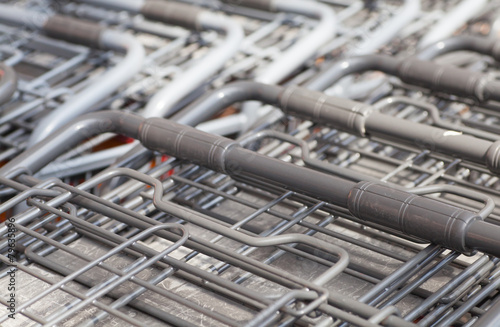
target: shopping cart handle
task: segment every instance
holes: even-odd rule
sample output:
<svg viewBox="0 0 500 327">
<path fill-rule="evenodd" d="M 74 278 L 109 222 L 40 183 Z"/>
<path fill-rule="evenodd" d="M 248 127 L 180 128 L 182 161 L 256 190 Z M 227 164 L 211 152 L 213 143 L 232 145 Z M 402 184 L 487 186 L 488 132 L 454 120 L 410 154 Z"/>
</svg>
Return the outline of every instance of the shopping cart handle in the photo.
<svg viewBox="0 0 500 327">
<path fill-rule="evenodd" d="M 406 59 L 401 62 L 398 71 L 398 76 L 403 82 L 414 85 L 425 87 L 432 90 L 454 94 L 466 97 L 470 97 L 480 102 L 485 102 L 489 100 L 500 101 L 500 92 L 496 91 L 500 88 L 500 82 L 494 80 L 484 73 L 474 72 L 461 68 L 450 65 L 441 65 L 433 62 L 414 59 Z"/>
<path fill-rule="evenodd" d="M 247 7 L 249 8 L 267 11 L 272 11 L 273 9 L 272 2 L 274 1 L 270 0 L 221 0 L 221 2 L 231 5 Z"/>
<path fill-rule="evenodd" d="M 285 113 L 363 137 L 375 137 L 446 154 L 479 164 L 487 166 L 490 171 L 496 174 L 500 174 L 500 141 L 494 142 L 460 132 L 460 126 L 455 130 L 420 123 L 380 113 L 370 105 L 347 99 L 328 96 L 323 93 L 295 86 L 283 87 L 247 81 L 231 83 L 206 95 L 176 115 L 174 119 L 184 122 L 195 123 L 207 118 L 224 108 L 237 102 L 255 100 L 278 107 Z"/>
<path fill-rule="evenodd" d="M 138 139 L 144 146 L 162 153 L 199 164 L 219 172 L 227 174 L 237 180 L 261 186 L 262 184 L 286 188 L 295 192 L 321 200 L 342 208 L 347 208 L 352 215 L 360 219 L 398 230 L 413 236 L 439 244 L 468 255 L 477 250 L 500 257 L 500 226 L 484 222 L 477 213 L 432 199 L 417 195 L 379 183 L 369 182 L 357 183 L 279 160 L 244 148 L 236 142 L 224 137 L 210 134 L 167 120 L 159 118 L 146 119 L 132 114 L 112 111 L 104 111 L 81 117 L 12 160 L 0 169 L 0 176 L 13 178 L 20 169 L 34 173 L 63 152 L 89 137 L 108 132 L 114 132 Z"/>
<path fill-rule="evenodd" d="M 295 86 L 290 86 L 283 89 L 279 99 L 279 105 L 282 111 L 287 114 L 320 123 L 361 136 L 366 136 L 366 118 L 370 116 L 373 111 L 373 107 L 366 104 L 348 99 L 328 96 L 322 93 Z"/>
<path fill-rule="evenodd" d="M 140 10 L 140 12 L 145 18 L 187 28 L 193 30 L 201 30 L 199 23 L 199 14 L 204 11 L 203 9 L 193 6 L 181 3 L 169 2 L 158 0 L 149 0 L 144 2 L 144 4 Z"/>
<path fill-rule="evenodd" d="M 101 48 L 101 33 L 106 30 L 106 28 L 96 23 L 91 22 L 60 15 L 55 15 L 48 18 L 42 29 L 43 32 L 50 37 L 57 39 L 90 47 L 96 49 Z"/>
<path fill-rule="evenodd" d="M 401 231 L 406 234 L 418 237 L 460 252 L 466 254 L 472 254 L 474 249 L 466 243 L 466 236 L 471 226 L 482 219 L 477 213 L 441 202 L 437 200 L 409 193 L 380 183 L 370 182 L 360 182 L 350 191 L 348 202 L 349 211 L 357 218 Z M 500 256 L 500 247 L 495 252 Z M 495 229 L 500 227 L 491 226 Z"/>
<path fill-rule="evenodd" d="M 435 91 L 448 93 L 464 97 L 471 98 L 479 102 L 485 102 L 491 100 L 500 101 L 500 82 L 495 80 L 488 75 L 483 73 L 476 72 L 450 65 L 443 65 L 428 61 L 421 60 L 411 57 L 409 58 L 399 59 L 384 55 L 375 54 L 348 58 L 334 63 L 306 83 L 307 88 L 315 90 L 323 90 L 347 75 L 373 70 L 378 70 L 390 75 L 398 77 L 402 81 L 408 84 L 420 86 Z"/>
</svg>

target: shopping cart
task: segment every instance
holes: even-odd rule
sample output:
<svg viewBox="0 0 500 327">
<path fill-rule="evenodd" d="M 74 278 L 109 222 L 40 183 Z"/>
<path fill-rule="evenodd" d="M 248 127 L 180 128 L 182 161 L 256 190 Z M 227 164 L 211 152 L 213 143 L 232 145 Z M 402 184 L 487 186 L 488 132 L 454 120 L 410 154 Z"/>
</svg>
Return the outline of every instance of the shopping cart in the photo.
<svg viewBox="0 0 500 327">
<path fill-rule="evenodd" d="M 79 120 L 93 122 L 90 127 L 52 137 L 52 146 L 32 148 L 0 168 L 2 224 L 0 301 L 6 309 L 0 316 L 0 323 L 8 326 L 55 325 L 241 326 L 291 325 L 346 326 L 490 326 L 496 319 L 499 286 L 496 231 L 498 222 L 498 177 L 482 162 L 463 160 L 424 143 L 410 144 L 398 140 L 343 132 L 324 121 L 311 122 L 312 116 L 296 113 L 302 106 L 289 106 L 287 116 L 275 112 L 255 121 L 250 131 L 234 141 L 203 134 L 156 119 L 144 126 L 142 118 L 114 110 Z M 386 79 L 382 85 L 365 93 L 356 105 L 390 117 L 404 118 L 408 122 L 445 129 L 460 128 L 491 146 L 495 140 L 495 103 L 479 103 Z M 44 174 L 42 168 L 63 153 L 63 161 L 82 151 L 88 144 L 72 149 L 82 140 L 110 131 L 141 139 L 157 155 L 155 161 L 139 160 L 128 169 L 116 164 L 96 175 L 95 171 L 110 165 L 70 168 L 60 176 L 80 176 L 63 180 L 48 176 L 60 173 L 62 165 Z M 384 225 L 383 217 L 395 222 L 389 203 L 378 198 L 385 193 L 405 197 L 401 209 L 414 200 L 441 211 L 454 210 L 469 224 L 491 227 L 483 233 L 458 234 L 469 229 L 446 216 L 449 227 L 426 221 L 415 226 L 403 213 L 401 225 Z M 120 110 L 138 112 L 158 87 L 140 83 L 149 74 L 143 69 L 130 85 L 101 104 Z M 103 11 L 70 5 L 60 9 L 67 13 L 95 18 Z M 231 65 L 210 82 L 214 88 L 249 70 L 231 71 Z M 5 106 L 18 107 L 25 77 L 21 76 L 18 92 Z M 86 50 L 82 63 L 97 55 L 109 60 L 110 53 L 89 53 L 87 49 L 75 45 L 76 50 Z M 222 8 L 236 16 L 249 10 L 230 4 Z M 288 84 L 309 79 L 314 68 L 293 77 Z M 119 117 L 128 123 L 115 128 L 105 117 Z M 481 57 L 480 68 L 491 72 L 494 62 Z M 180 111 L 174 119 L 188 119 L 191 111 Z M 437 236 L 432 232 L 441 228 L 452 232 Z M 164 134 L 150 132 L 166 124 Z M 434 212 L 423 211 L 422 218 L 434 217 Z M 17 132 L 28 137 L 32 128 Z M 299 89 L 289 86 L 289 97 Z M 376 195 L 372 203 L 365 190 Z M 115 26 L 129 22 L 128 15 Z M 247 53 L 243 57 L 254 59 L 255 54 Z M 400 45 L 397 40 L 386 49 Z M 32 56 L 40 61 L 40 51 Z M 472 127 L 484 126 L 487 131 Z"/>
<path fill-rule="evenodd" d="M 495 260 L 483 255 L 474 260 L 472 266 L 457 259 L 458 251 L 443 255 L 444 248 L 436 245 L 423 246 L 404 238 L 400 238 L 360 224 L 343 205 L 342 199 L 336 197 L 344 193 L 349 182 L 259 155 L 248 157 L 251 152 L 228 146 L 235 142 L 214 137 L 220 148 L 213 153 L 204 151 L 193 138 L 206 138 L 208 134 L 186 129 L 178 147 L 168 144 L 165 151 L 180 151 L 174 155 L 184 158 L 192 154 L 192 160 L 227 169 L 227 174 L 222 174 L 180 161 L 168 160 L 151 170 L 150 175 L 123 168 L 110 169 L 74 187 L 53 179 L 44 182 L 25 174 L 21 166 L 35 171 L 51 158 L 41 155 L 48 149 L 71 141 L 61 142 L 63 131 L 33 153 L 26 153 L 2 168 L 6 187 L 17 189 L 17 195 L 3 205 L 6 210 L 27 199 L 34 207 L 12 217 L 18 232 L 14 238 L 17 250 L 20 246 L 35 247 L 42 246 L 42 240 L 56 247 L 41 251 L 50 257 L 62 250 L 61 242 L 74 246 L 90 237 L 94 243 L 123 244 L 102 257 L 86 258 L 88 265 L 79 266 L 80 270 L 68 269 L 67 264 L 53 263 L 47 258 L 37 258 L 37 265 L 49 265 L 66 278 L 21 307 L 22 311 L 33 303 L 54 303 L 42 297 L 56 291 L 66 290 L 69 280 L 88 280 L 81 274 L 96 265 L 114 271 L 117 275 L 109 276 L 72 305 L 63 305 L 67 313 L 52 311 L 43 318 L 27 312 L 28 317 L 50 325 L 74 314 L 73 307 L 77 310 L 96 299 L 88 295 L 102 296 L 146 267 L 119 263 L 124 270 L 120 272 L 109 267 L 106 259 L 127 246 L 126 240 L 155 225 L 159 229 L 176 227 L 170 223 L 182 220 L 190 236 L 184 245 L 188 247 L 200 237 L 203 244 L 225 244 L 208 254 L 220 259 L 218 251 L 229 254 L 224 260 L 209 263 L 209 270 L 220 277 L 225 276 L 238 285 L 253 285 L 254 270 L 231 273 L 235 267 L 242 268 L 242 263 L 232 263 L 239 258 L 248 260 L 246 267 L 261 267 L 267 279 L 274 273 L 293 272 L 302 277 L 300 292 L 316 284 L 326 288 L 317 292 L 318 297 L 298 296 L 297 289 L 287 296 L 282 294 L 244 323 L 260 325 L 280 321 L 292 323 L 314 311 L 321 321 L 329 322 L 335 318 L 355 324 L 386 324 L 405 325 L 417 319 L 432 322 L 444 318 L 439 312 L 449 312 L 444 321 L 453 323 L 465 314 L 472 323 L 477 319 L 477 306 L 488 305 L 492 289 L 496 288 Z M 163 137 L 174 137 L 179 133 L 166 131 L 187 128 L 153 119 L 150 127 L 134 127 L 137 118 L 109 112 L 110 118 L 117 116 L 121 123 L 117 131 L 125 133 L 136 128 L 146 131 L 136 135 L 153 148 L 162 144 L 155 136 L 155 128 L 167 128 Z M 265 171 L 258 165 L 239 166 L 249 161 L 266 163 L 270 171 L 276 168 L 288 169 L 308 175 L 311 181 L 307 183 L 295 176 L 253 175 L 252 171 Z M 124 184 L 99 197 L 87 192 L 120 175 L 128 179 Z M 82 119 L 97 129 L 86 131 L 104 132 L 102 122 L 106 116 Z M 208 274 L 198 271 L 202 286 L 220 283 Z M 306 300 L 299 311 L 288 314 L 287 303 Z M 190 263 L 190 259 L 206 253 L 193 245 L 184 260 Z M 160 233 L 152 243 L 179 240 L 168 233 Z M 295 259 L 305 256 L 293 265 L 287 262 L 277 270 L 273 268 L 290 255 Z M 19 263 L 19 270 L 25 270 L 39 281 L 42 276 Z M 30 259 L 29 248 L 16 260 L 20 263 Z M 290 188 L 302 190 L 298 193 L 280 187 L 286 178 Z M 492 206 L 485 206 L 479 213 L 487 216 Z M 164 273 L 157 272 L 163 286 L 167 285 Z M 257 248 L 272 246 L 259 257 Z M 361 194 L 350 199 L 357 204 L 365 196 Z M 434 288 L 428 289 L 430 277 L 436 277 Z M 37 192 L 44 193 L 39 201 L 33 199 Z M 118 296 L 127 295 L 132 301 L 134 290 Z M 430 205 L 436 205 L 434 200 L 421 198 Z M 313 200 L 316 198 L 330 199 L 329 203 Z M 260 286 L 262 294 L 274 293 Z M 286 281 L 284 275 L 271 281 Z M 464 301 L 454 310 L 450 310 L 458 301 Z M 6 239 L 3 245 L 8 253 L 9 243 Z M 480 284 L 484 279 L 492 281 L 484 286 Z M 96 319 L 103 319 L 107 315 L 99 313 Z M 325 184 L 332 190 L 325 195 Z M 103 253 L 93 248 L 90 253 Z M 276 315 L 276 310 L 282 310 L 284 314 Z M 7 263 L 10 257 L 6 255 L 3 260 Z M 367 291 L 371 282 L 376 285 Z M 228 162 L 220 162 L 219 155 Z M 348 313 L 359 316 L 352 319 Z M 358 318 L 370 320 L 362 323 Z M 142 287 L 136 294 L 143 294 Z"/>
</svg>

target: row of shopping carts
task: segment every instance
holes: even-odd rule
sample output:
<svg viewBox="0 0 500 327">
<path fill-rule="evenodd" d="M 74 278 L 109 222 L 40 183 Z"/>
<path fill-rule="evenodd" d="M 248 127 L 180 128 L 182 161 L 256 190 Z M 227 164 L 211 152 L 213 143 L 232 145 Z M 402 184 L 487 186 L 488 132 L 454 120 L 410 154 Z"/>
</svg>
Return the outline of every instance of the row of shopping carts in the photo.
<svg viewBox="0 0 500 327">
<path fill-rule="evenodd" d="M 494 0 L 425 0 L 182 0 L 25 0 L 0 2 L 0 326 L 426 326 L 483 327 L 500 325 L 500 110 L 500 82 L 498 77 L 500 54 L 500 5 Z"/>
</svg>

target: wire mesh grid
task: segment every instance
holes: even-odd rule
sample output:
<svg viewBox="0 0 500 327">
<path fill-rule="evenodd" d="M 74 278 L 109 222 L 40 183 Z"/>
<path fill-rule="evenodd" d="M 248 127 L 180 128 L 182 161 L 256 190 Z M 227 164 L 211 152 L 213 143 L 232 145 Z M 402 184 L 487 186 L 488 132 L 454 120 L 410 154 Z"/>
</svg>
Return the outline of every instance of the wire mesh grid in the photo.
<svg viewBox="0 0 500 327">
<path fill-rule="evenodd" d="M 202 214 L 192 214 L 192 225 L 196 225 L 196 219 L 209 220 L 200 222 L 203 229 L 192 229 L 190 223 L 184 233 L 185 237 L 178 246 L 183 245 L 178 255 L 173 257 L 180 260 L 177 265 L 163 267 L 170 272 L 155 274 L 160 284 L 173 286 L 174 293 L 180 291 L 181 296 L 169 295 L 157 289 L 153 289 L 173 301 L 173 305 L 181 316 L 186 315 L 186 308 L 178 308 L 180 304 L 206 315 L 203 321 L 210 317 L 224 324 L 240 325 L 234 318 L 245 321 L 250 325 L 258 325 L 281 318 L 275 314 L 277 310 L 291 302 L 302 302 L 297 308 L 284 309 L 287 314 L 283 319 L 295 321 L 315 309 L 326 302 L 329 292 L 320 286 L 337 275 L 347 266 L 348 256 L 341 248 L 300 234 L 290 234 L 286 237 L 273 237 L 276 231 L 271 230 L 271 235 L 263 242 L 254 237 L 234 231 L 237 227 L 232 228 L 208 222 L 211 218 Z M 114 221 L 101 215 L 100 211 L 89 211 L 85 209 L 77 209 L 69 203 L 64 206 L 70 209 L 65 213 L 52 205 L 58 202 L 56 197 L 43 203 L 31 198 L 38 212 L 34 220 L 26 215 L 16 216 L 16 220 L 28 228 L 16 224 L 20 237 L 17 242 L 28 247 L 24 250 L 26 263 L 32 262 L 67 276 L 67 281 L 88 281 L 81 274 L 94 266 L 89 264 L 79 271 L 72 272 L 71 268 L 78 265 L 74 258 L 64 258 L 66 252 L 78 255 L 78 251 L 83 252 L 85 256 L 79 255 L 80 259 L 91 261 L 86 255 L 90 254 L 98 256 L 94 264 L 107 269 L 107 257 L 99 257 L 101 252 L 110 257 L 116 252 L 96 245 L 95 240 L 108 246 L 111 241 L 124 241 L 138 232 L 133 226 L 140 227 L 148 224 L 159 225 L 152 228 L 159 229 L 165 228 L 184 229 L 178 224 L 163 225 L 157 220 L 152 220 L 145 217 L 139 218 L 141 212 L 147 212 L 149 200 L 141 204 L 133 204 L 145 208 L 136 212 L 126 209 L 129 201 L 137 202 L 136 196 L 130 200 L 125 199 L 122 209 L 118 206 L 94 196 L 55 181 L 51 187 L 61 186 L 70 190 L 66 195 L 72 197 L 77 194 L 100 202 L 104 207 L 115 208 L 121 217 Z M 288 265 L 284 258 L 288 252 L 291 257 L 298 256 L 304 257 L 301 266 L 313 265 L 314 269 L 304 272 L 298 267 L 301 275 L 305 273 L 312 275 L 295 276 L 283 269 Z M 237 309 L 227 311 L 233 315 L 232 320 L 205 307 L 210 304 L 218 305 L 226 310 L 230 307 L 242 302 L 246 305 L 242 311 L 251 311 L 247 306 L 254 307 L 252 319 L 247 318 L 249 313 L 243 314 Z M 291 243 L 297 243 L 312 247 L 316 251 L 325 251 L 325 256 L 334 258 L 335 262 L 315 262 L 315 256 L 285 245 Z M 108 176 L 127 175 L 154 184 L 154 189 L 149 191 L 161 191 L 162 186 L 154 179 L 131 170 L 120 169 Z M 162 265 L 155 262 L 173 250 L 166 245 L 167 239 L 178 236 L 171 235 L 164 239 L 165 235 L 157 236 L 151 246 L 166 246 L 167 250 L 152 260 L 149 264 Z M 33 291 L 37 292 L 38 288 L 34 289 L 27 280 L 22 286 L 29 293 L 24 296 L 36 303 L 42 296 L 33 299 Z M 318 205 L 307 212 L 298 214 L 286 228 L 294 227 L 295 222 L 322 206 Z M 56 320 L 38 320 L 30 311 L 21 309 L 27 317 L 42 323 L 52 324 Z M 11 206 L 32 192 L 28 192 L 7 202 L 3 206 Z M 95 186 L 95 182 L 104 182 L 107 177 L 102 176 L 85 183 L 90 187 Z M 126 272 L 136 267 L 123 260 L 120 265 Z M 110 284 L 110 279 L 102 279 L 102 284 L 107 286 L 109 291 L 119 284 Z M 207 288 L 210 292 L 192 290 L 190 283 Z M 27 272 L 37 279 L 43 278 L 26 268 L 18 266 L 19 270 Z M 290 195 L 275 199 L 266 207 L 271 208 Z M 130 239 L 129 243 L 134 244 L 135 240 L 148 235 L 148 231 Z M 60 243 L 67 243 L 76 248 L 76 252 L 71 252 Z M 176 322 L 166 313 L 158 313 L 160 318 L 167 316 L 166 322 Z M 80 308 L 84 302 L 80 304 L 64 305 L 72 313 L 71 307 Z M 171 280 L 166 278 L 175 273 L 184 278 Z M 282 261 L 283 266 L 265 265 L 278 260 Z M 224 239 L 213 232 L 222 232 L 230 237 Z M 155 205 L 163 207 L 170 205 L 161 200 Z M 59 286 L 68 284 L 62 281 L 52 290 L 61 290 Z M 142 272 L 147 266 L 138 266 L 135 272 Z M 51 232 L 46 227 L 54 223 L 56 228 Z M 42 256 L 32 254 L 31 249 L 42 252 Z M 42 300 L 39 304 L 46 307 L 47 300 Z M 247 244 L 260 246 L 258 251 Z M 218 295 L 220 291 L 225 297 L 223 301 Z M 188 299 L 192 296 L 197 300 L 193 303 Z M 59 312 L 55 317 L 65 319 Z M 161 310 L 171 313 L 173 308 Z M 127 217 L 127 210 L 133 216 Z M 23 296 L 21 288 L 19 301 Z M 313 278 L 317 283 L 308 281 Z M 144 193 L 141 197 L 149 198 Z M 4 256 L 4 263 L 9 260 Z M 190 319 L 201 319 L 195 316 Z M 284 230 L 283 223 L 279 227 Z M 124 242 L 123 248 L 129 244 Z M 266 290 L 263 297 L 262 289 Z M 52 184 L 44 182 L 45 186 Z M 189 231 L 189 241 L 186 239 Z M 20 275 L 20 281 L 25 280 Z M 86 188 L 82 184 L 80 189 Z M 152 250 L 142 250 L 148 252 Z"/>
</svg>

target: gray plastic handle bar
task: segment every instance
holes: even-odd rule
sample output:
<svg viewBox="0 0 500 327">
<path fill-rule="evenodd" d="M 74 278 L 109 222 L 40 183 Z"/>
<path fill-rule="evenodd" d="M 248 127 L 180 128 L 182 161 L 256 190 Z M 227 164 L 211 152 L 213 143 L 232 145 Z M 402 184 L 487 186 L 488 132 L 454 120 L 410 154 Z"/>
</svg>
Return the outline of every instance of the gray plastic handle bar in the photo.
<svg viewBox="0 0 500 327">
<path fill-rule="evenodd" d="M 285 113 L 330 126 L 337 129 L 365 137 L 376 137 L 407 144 L 457 157 L 487 166 L 489 170 L 496 174 L 500 173 L 500 141 L 493 142 L 451 130 L 441 128 L 418 123 L 379 113 L 372 106 L 346 99 L 333 97 L 317 92 L 294 86 L 287 87 L 273 86 L 252 82 L 235 82 L 205 95 L 173 117 L 176 121 L 191 120 L 195 117 L 206 118 L 234 103 L 243 101 L 256 100 L 278 107 Z"/>
<path fill-rule="evenodd" d="M 202 30 L 199 23 L 199 16 L 204 10 L 198 7 L 188 5 L 180 3 L 163 1 L 164 0 L 146 0 L 140 10 L 140 12 L 144 17 L 156 21 L 160 21 L 169 24 L 183 27 L 192 30 Z"/>
<path fill-rule="evenodd" d="M 378 70 L 390 75 L 398 77 L 404 82 L 408 84 L 419 86 L 435 91 L 443 92 L 465 97 L 471 98 L 479 102 L 484 102 L 490 100 L 500 101 L 500 81 L 496 81 L 486 74 L 475 72 L 449 65 L 442 65 L 427 61 L 423 61 L 415 58 L 397 59 L 382 55 L 370 55 L 366 56 L 354 57 L 339 61 L 326 68 L 305 84 L 308 89 L 317 90 L 323 90 L 336 82 L 341 78 L 350 74 L 362 72 L 370 70 Z"/>
<path fill-rule="evenodd" d="M 210 134 L 160 118 L 151 118 L 147 119 L 131 114 L 109 111 L 84 115 L 9 162 L 0 169 L 0 176 L 12 178 L 21 170 L 35 172 L 61 153 L 88 137 L 107 132 L 121 133 L 139 140 L 147 148 L 196 163 L 229 175 L 235 179 L 251 184 L 280 186 L 344 208 L 348 208 L 352 215 L 368 222 L 373 222 L 446 247 L 469 255 L 476 249 L 495 256 L 500 256 L 500 227 L 483 221 L 480 216 L 471 211 L 387 186 L 382 183 L 366 182 L 356 183 L 275 159 L 243 148 L 236 142 L 227 138 Z"/>
<path fill-rule="evenodd" d="M 497 61 L 500 61 L 500 40 L 496 38 L 489 38 L 466 35 L 461 35 L 448 38 L 437 42 L 426 47 L 414 56 L 421 60 L 431 60 L 437 57 L 451 52 L 460 51 L 471 51 L 490 56 Z"/>
</svg>

